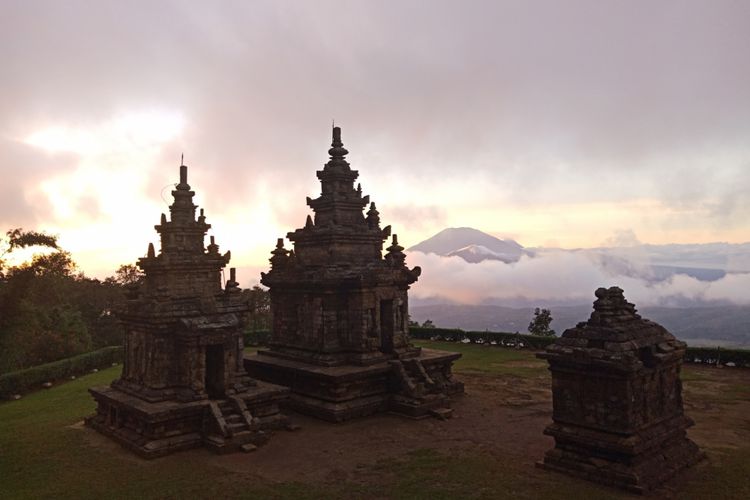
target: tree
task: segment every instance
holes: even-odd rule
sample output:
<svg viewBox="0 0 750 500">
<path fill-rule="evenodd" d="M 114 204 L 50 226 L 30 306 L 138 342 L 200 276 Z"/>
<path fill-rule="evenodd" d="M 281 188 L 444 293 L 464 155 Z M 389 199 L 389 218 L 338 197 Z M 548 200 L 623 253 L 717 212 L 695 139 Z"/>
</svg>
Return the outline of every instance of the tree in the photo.
<svg viewBox="0 0 750 500">
<path fill-rule="evenodd" d="M 436 327 L 432 320 L 428 319 L 422 324 L 423 329 L 424 328 L 436 328 Z"/>
<path fill-rule="evenodd" d="M 246 318 L 246 325 L 249 331 L 269 330 L 271 326 L 271 305 L 270 294 L 268 290 L 264 289 L 257 285 L 249 289 L 244 289 L 242 292 L 245 303 L 249 306 L 249 311 Z"/>
<path fill-rule="evenodd" d="M 35 231 L 27 231 L 19 228 L 7 231 L 4 237 L 0 237 L 0 373 L 60 359 L 90 350 L 94 344 L 92 336 L 98 332 L 94 327 L 99 322 L 102 309 L 96 302 L 103 298 L 101 283 L 84 277 L 78 270 L 70 254 L 59 247 L 55 236 Z M 5 257 L 21 248 L 42 247 L 48 251 L 35 253 L 30 260 L 6 267 Z M 106 332 L 113 330 L 108 324 Z"/>
<path fill-rule="evenodd" d="M 125 286 L 137 285 L 141 283 L 145 275 L 135 264 L 124 264 L 119 267 L 115 273 L 114 280 L 117 284 Z"/>
<path fill-rule="evenodd" d="M 56 236 L 49 235 L 43 232 L 31 231 L 25 231 L 21 228 L 7 230 L 5 238 L 0 239 L 0 277 L 3 277 L 3 272 L 5 268 L 5 262 L 4 258 L 15 250 L 22 248 L 39 247 L 44 247 L 50 249 L 59 250 Z"/>
<path fill-rule="evenodd" d="M 528 331 L 533 335 L 550 337 L 556 335 L 556 332 L 550 328 L 551 321 L 553 320 L 550 309 L 545 309 L 535 308 L 533 317 L 528 327 Z"/>
</svg>

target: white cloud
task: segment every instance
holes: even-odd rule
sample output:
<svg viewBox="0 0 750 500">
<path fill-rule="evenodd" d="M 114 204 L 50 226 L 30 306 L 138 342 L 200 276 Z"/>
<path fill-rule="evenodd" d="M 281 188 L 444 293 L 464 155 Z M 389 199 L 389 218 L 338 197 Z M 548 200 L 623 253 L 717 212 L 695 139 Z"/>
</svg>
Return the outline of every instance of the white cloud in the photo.
<svg viewBox="0 0 750 500">
<path fill-rule="evenodd" d="M 419 280 L 412 288 L 412 297 L 418 299 L 440 298 L 463 304 L 480 304 L 489 300 L 502 305 L 504 301 L 509 304 L 522 300 L 530 304 L 582 304 L 590 302 L 594 290 L 600 287 L 619 286 L 624 289 L 627 299 L 639 305 L 659 305 L 672 306 L 720 301 L 738 304 L 750 304 L 750 273 L 730 274 L 715 281 L 702 281 L 683 274 L 676 274 L 662 281 L 649 281 L 636 274 L 622 274 L 622 270 L 633 270 L 627 267 L 616 269 L 608 267 L 591 252 L 541 251 L 534 257 L 525 256 L 516 263 L 508 264 L 498 261 L 485 261 L 475 264 L 469 263 L 458 257 L 446 257 L 410 251 L 407 262 L 410 266 L 419 265 L 424 270 Z"/>
</svg>

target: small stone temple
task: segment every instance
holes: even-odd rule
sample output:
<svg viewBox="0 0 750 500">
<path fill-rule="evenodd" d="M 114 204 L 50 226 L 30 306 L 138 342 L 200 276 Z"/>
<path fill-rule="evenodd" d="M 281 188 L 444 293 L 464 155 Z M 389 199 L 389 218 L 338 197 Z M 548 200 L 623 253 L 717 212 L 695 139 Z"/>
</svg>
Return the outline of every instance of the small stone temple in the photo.
<svg viewBox="0 0 750 500">
<path fill-rule="evenodd" d="M 146 276 L 117 314 L 125 328 L 124 361 L 122 375 L 109 386 L 89 389 L 98 406 L 95 414 L 86 420 L 88 425 L 115 439 L 144 457 L 156 457 L 180 450 L 204 445 L 218 452 L 252 449 L 266 440 L 266 430 L 287 425 L 287 419 L 279 413 L 278 404 L 288 397 L 288 388 L 252 380 L 244 371 L 242 325 L 248 309 L 231 268 L 229 281 L 222 288 L 222 273 L 230 258 L 230 252 L 222 254 L 212 236 L 208 247 L 203 244 L 208 228 L 202 208 L 197 218 L 193 192 L 187 182 L 187 166 L 181 165 L 180 181 L 172 192 L 174 201 L 170 208 L 170 220 L 162 213 L 161 224 L 154 226 L 161 238 L 161 250 L 157 255 L 153 244 L 149 244 L 147 255 L 136 262 Z"/>
<path fill-rule="evenodd" d="M 449 395 L 463 392 L 463 385 L 452 378 L 451 365 L 461 354 L 413 347 L 408 338 L 408 288 L 422 273 L 419 267 L 409 269 L 405 264 L 405 255 L 395 234 L 383 256 L 383 244 L 391 235 L 390 225 L 382 229 L 378 210 L 355 182 L 359 175 L 344 158 L 349 153 L 343 146 L 340 127 L 334 127 L 329 160 L 317 174 L 322 192 L 317 199 L 306 199 L 315 216 L 308 216 L 304 227 L 286 235 L 294 244 L 294 250 L 286 250 L 281 238 L 272 253 L 270 271 L 262 274 L 261 282 L 270 288 L 273 323 L 269 348 L 246 358 L 245 365 L 252 376 L 292 388 L 291 405 L 298 411 L 331 421 L 340 421 L 380 411 L 392 411 L 416 418 L 431 416 L 446 417 L 450 414 Z"/>
<path fill-rule="evenodd" d="M 569 330 L 537 357 L 548 360 L 552 378 L 553 406 L 553 422 L 544 432 L 555 439 L 555 447 L 547 452 L 539 466 L 639 493 L 647 493 L 683 469 L 699 461 L 704 455 L 686 435 L 686 429 L 694 423 L 684 414 L 680 373 L 686 346 L 660 325 L 640 317 L 633 304 L 626 301 L 620 288 L 614 287 L 608 289 L 600 288 L 595 293 L 594 310 L 589 320 Z"/>
</svg>

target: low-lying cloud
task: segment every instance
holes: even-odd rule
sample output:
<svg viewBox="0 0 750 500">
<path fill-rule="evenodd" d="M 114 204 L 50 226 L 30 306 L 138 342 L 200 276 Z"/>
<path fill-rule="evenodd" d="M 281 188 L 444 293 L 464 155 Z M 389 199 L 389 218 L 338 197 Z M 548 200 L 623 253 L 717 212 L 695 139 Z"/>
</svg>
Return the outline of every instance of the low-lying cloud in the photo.
<svg viewBox="0 0 750 500">
<path fill-rule="evenodd" d="M 411 295 L 416 303 L 450 302 L 464 304 L 493 304 L 511 306 L 537 305 L 542 306 L 584 304 L 592 300 L 594 290 L 600 287 L 618 286 L 624 289 L 627 299 L 641 306 L 681 306 L 720 304 L 750 305 L 750 273 L 731 273 L 713 281 L 703 281 L 685 274 L 677 273 L 662 279 L 655 279 L 646 272 L 643 263 L 618 259 L 618 266 L 610 266 L 610 259 L 602 259 L 600 254 L 584 251 L 541 250 L 533 257 L 524 256 L 518 262 L 507 264 L 500 261 L 485 261 L 478 263 L 469 263 L 458 257 L 447 257 L 411 251 L 407 261 L 410 266 L 419 265 L 424 270 L 418 282 L 413 286 Z"/>
</svg>

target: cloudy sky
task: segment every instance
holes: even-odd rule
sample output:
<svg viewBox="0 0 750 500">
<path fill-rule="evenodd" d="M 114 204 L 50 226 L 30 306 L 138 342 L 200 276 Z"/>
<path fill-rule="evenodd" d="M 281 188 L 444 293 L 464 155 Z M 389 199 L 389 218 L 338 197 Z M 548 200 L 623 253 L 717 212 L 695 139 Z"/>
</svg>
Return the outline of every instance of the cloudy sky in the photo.
<svg viewBox="0 0 750 500">
<path fill-rule="evenodd" d="M 611 243 L 616 234 L 633 234 L 643 243 L 745 242 L 750 239 L 750 4 L 742 1 L 366 1 L 72 1 L 0 0 L 0 228 L 43 229 L 57 234 L 86 274 L 102 277 L 145 253 L 177 177 L 181 153 L 190 168 L 190 181 L 223 249 L 231 249 L 235 266 L 262 269 L 276 238 L 305 223 L 305 197 L 319 194 L 315 172 L 326 160 L 332 118 L 341 126 L 352 166 L 360 171 L 362 187 L 408 247 L 449 226 L 472 226 L 500 237 L 512 237 L 525 246 L 588 247 Z M 246 284 L 258 280 L 250 273 L 240 279 Z"/>
</svg>

